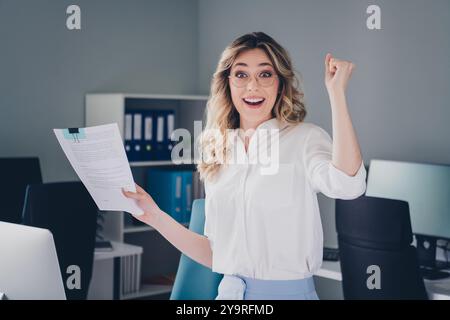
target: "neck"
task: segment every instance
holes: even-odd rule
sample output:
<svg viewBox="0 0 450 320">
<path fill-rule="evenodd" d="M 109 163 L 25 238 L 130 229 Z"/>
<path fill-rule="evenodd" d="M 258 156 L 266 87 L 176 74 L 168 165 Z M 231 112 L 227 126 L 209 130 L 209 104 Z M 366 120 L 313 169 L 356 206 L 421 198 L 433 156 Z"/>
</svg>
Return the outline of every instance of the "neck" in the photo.
<svg viewBox="0 0 450 320">
<path fill-rule="evenodd" d="M 250 139 L 253 134 L 258 126 L 264 122 L 267 121 L 272 118 L 270 115 L 268 117 L 262 120 L 258 121 L 248 121 L 244 119 L 240 118 L 240 129 L 243 131 L 239 131 L 239 135 L 240 135 L 244 142 L 245 150 L 247 152 Z"/>
<path fill-rule="evenodd" d="M 240 129 L 242 129 L 245 133 L 246 131 L 251 129 L 256 130 L 257 127 L 264 122 L 269 120 L 272 118 L 269 114 L 269 116 L 262 120 L 256 121 L 251 121 L 244 119 L 241 118 L 240 121 Z"/>
</svg>

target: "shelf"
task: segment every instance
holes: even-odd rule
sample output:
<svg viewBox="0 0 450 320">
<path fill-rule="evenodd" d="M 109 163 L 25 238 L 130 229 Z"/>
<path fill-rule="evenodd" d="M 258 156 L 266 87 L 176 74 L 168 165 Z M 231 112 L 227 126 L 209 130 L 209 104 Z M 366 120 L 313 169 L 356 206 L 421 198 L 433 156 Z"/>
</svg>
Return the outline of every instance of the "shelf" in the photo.
<svg viewBox="0 0 450 320">
<path fill-rule="evenodd" d="M 138 254 L 142 254 L 143 250 L 142 247 L 128 244 L 119 242 L 112 241 L 113 250 L 109 251 L 100 251 L 98 250 L 94 251 L 94 260 L 104 260 L 109 259 L 126 256 L 134 255 Z"/>
<path fill-rule="evenodd" d="M 155 230 L 153 227 L 145 225 L 146 226 L 125 226 L 123 230 L 125 234 L 126 233 L 135 233 L 140 232 L 153 231 Z M 183 226 L 188 227 L 190 223 L 186 222 L 185 223 L 181 223 Z"/>
<path fill-rule="evenodd" d="M 141 161 L 131 162 L 129 163 L 130 167 L 138 167 L 157 166 L 178 166 L 188 165 L 192 165 L 196 164 L 192 161 L 188 163 L 175 163 L 169 160 L 165 161 Z"/>
<path fill-rule="evenodd" d="M 153 296 L 157 295 L 170 293 L 172 290 L 173 285 L 155 285 L 141 284 L 141 288 L 139 292 L 123 295 L 122 298 L 124 300 L 134 299 Z"/>
<path fill-rule="evenodd" d="M 102 93 L 88 93 L 87 96 L 108 96 L 126 98 L 138 98 L 149 99 L 172 100 L 192 100 L 207 101 L 209 97 L 206 95 L 196 95 L 174 94 L 150 94 L 134 93 L 112 92 L 104 92 Z"/>
<path fill-rule="evenodd" d="M 130 162 L 130 167 L 135 167 L 152 166 L 161 166 L 178 165 L 170 161 L 141 161 L 137 162 Z"/>
</svg>

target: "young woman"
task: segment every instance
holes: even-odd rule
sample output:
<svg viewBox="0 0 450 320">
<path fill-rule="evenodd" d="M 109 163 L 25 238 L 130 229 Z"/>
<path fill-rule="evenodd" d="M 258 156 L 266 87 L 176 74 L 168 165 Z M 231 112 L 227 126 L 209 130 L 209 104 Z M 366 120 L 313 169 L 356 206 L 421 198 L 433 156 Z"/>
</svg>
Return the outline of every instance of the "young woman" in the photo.
<svg viewBox="0 0 450 320">
<path fill-rule="evenodd" d="M 321 192 L 331 198 L 352 199 L 364 194 L 366 173 L 357 139 L 347 107 L 345 91 L 354 66 L 351 62 L 335 59 L 328 53 L 325 58 L 325 83 L 331 104 L 333 133 L 333 141 L 326 131 L 316 125 L 304 122 L 306 112 L 302 93 L 298 87 L 289 55 L 275 40 L 260 31 L 239 37 L 224 50 L 213 77 L 210 97 L 207 106 L 207 120 L 205 129 L 199 144 L 206 160 L 198 163 L 198 169 L 205 184 L 205 237 L 189 231 L 160 209 L 150 196 L 138 185 L 136 193 L 124 192 L 126 196 L 135 199 L 146 213 L 138 219 L 152 226 L 184 254 L 224 276 L 219 286 L 219 294 L 216 299 L 317 299 L 312 276 L 322 264 L 323 235 L 316 193 Z M 275 172 L 263 173 L 263 164 L 257 161 L 258 155 L 270 147 L 277 148 Z M 267 132 L 266 138 L 260 138 L 263 131 Z M 207 135 L 213 129 L 216 135 Z M 228 159 L 242 159 L 233 162 Z"/>
</svg>

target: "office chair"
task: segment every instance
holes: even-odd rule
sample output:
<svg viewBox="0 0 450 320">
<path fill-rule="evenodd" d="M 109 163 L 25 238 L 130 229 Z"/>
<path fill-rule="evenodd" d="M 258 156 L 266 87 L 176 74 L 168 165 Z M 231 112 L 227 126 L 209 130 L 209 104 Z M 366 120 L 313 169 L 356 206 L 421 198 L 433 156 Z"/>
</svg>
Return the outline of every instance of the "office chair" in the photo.
<svg viewBox="0 0 450 320">
<path fill-rule="evenodd" d="M 42 183 L 42 178 L 38 157 L 31 157 L 29 158 L 0 158 L 0 178 L 2 182 L 0 185 L 0 221 L 20 224 L 21 220 L 26 188 L 28 184 L 37 184 Z"/>
<path fill-rule="evenodd" d="M 423 279 L 420 273 L 417 255 L 415 247 L 411 245 L 412 241 L 412 233 L 408 203 L 404 201 L 362 196 L 353 200 L 336 200 L 336 222 L 343 286 L 344 299 L 428 299 Z M 378 281 L 379 288 L 376 287 Z"/>
<path fill-rule="evenodd" d="M 208 268 L 194 261 L 183 254 L 181 256 L 179 265 L 170 299 L 173 300 L 214 300 L 218 293 L 218 287 L 223 275 L 213 272 Z M 193 201 L 189 229 L 199 234 L 203 235 L 205 219 L 205 206 L 204 199 L 197 199 Z"/>
<path fill-rule="evenodd" d="M 27 189 L 23 214 L 23 223 L 27 225 L 49 229 L 53 235 L 67 299 L 86 299 L 92 274 L 98 208 L 81 182 L 63 182 L 61 183 L 52 183 L 29 185 Z M 75 272 L 67 270 L 70 265 L 75 265 L 79 267 L 81 272 L 81 289 L 70 289 L 67 285 L 67 280 Z M 73 284 L 73 276 L 68 282 Z"/>
</svg>

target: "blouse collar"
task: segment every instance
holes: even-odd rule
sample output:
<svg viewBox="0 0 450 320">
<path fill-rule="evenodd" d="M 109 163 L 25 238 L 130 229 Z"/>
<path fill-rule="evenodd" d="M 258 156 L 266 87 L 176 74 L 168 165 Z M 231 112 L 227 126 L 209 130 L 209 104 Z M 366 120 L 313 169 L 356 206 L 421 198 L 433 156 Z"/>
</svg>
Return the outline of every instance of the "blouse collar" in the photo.
<svg viewBox="0 0 450 320">
<path fill-rule="evenodd" d="M 282 129 L 288 125 L 287 123 L 281 120 L 279 120 L 275 117 L 272 118 L 261 123 L 256 127 L 255 131 L 257 131 L 262 129 L 269 130 L 273 129 L 277 129 L 281 130 Z M 240 129 L 238 128 L 234 130 L 238 131 Z"/>
</svg>

